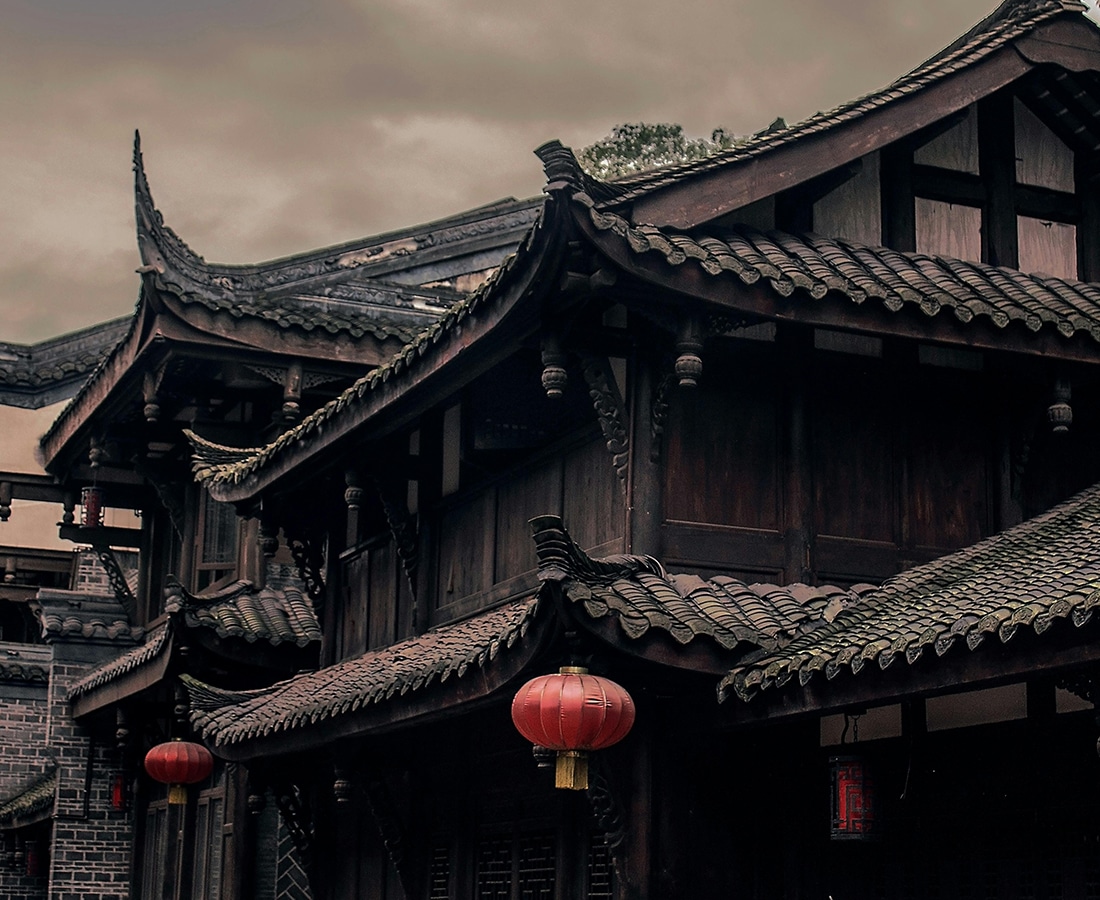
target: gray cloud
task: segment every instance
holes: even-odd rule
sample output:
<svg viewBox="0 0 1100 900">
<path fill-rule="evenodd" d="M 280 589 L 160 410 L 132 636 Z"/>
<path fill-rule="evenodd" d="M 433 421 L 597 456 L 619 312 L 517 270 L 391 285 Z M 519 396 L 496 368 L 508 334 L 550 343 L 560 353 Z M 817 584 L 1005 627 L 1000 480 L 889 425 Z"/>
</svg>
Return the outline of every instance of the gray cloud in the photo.
<svg viewBox="0 0 1100 900">
<path fill-rule="evenodd" d="M 134 126 L 141 128 L 153 190 L 169 224 L 200 253 L 219 261 L 252 262 L 435 218 L 505 196 L 529 196 L 541 189 L 541 171 L 530 150 L 552 136 L 579 147 L 626 121 L 678 121 L 696 135 L 721 124 L 741 134 L 762 127 L 779 114 L 792 121 L 882 85 L 935 52 L 987 13 L 993 0 L 816 0 L 732 0 L 722 4 L 693 0 L 562 0 L 554 4 L 508 4 L 493 0 L 185 0 L 0 0 L 0 160 L 0 340 L 34 340 L 130 311 L 136 292 L 129 144 Z"/>
</svg>

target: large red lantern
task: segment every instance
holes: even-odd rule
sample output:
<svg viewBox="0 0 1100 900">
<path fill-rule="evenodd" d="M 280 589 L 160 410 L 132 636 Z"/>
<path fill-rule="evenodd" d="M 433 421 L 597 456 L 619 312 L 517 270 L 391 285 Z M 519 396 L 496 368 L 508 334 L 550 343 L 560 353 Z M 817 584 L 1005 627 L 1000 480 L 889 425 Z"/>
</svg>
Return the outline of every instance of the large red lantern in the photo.
<svg viewBox="0 0 1100 900">
<path fill-rule="evenodd" d="M 145 770 L 154 780 L 169 785 L 168 803 L 178 805 L 186 803 L 186 785 L 202 781 L 210 775 L 213 769 L 213 756 L 203 745 L 178 739 L 154 746 L 145 757 Z"/>
<path fill-rule="evenodd" d="M 606 748 L 622 740 L 631 729 L 636 715 L 633 700 L 625 689 L 608 679 L 588 674 L 588 670 L 581 667 L 563 667 L 558 674 L 543 675 L 530 680 L 516 694 L 512 704 L 512 719 L 518 731 L 532 743 L 557 751 L 555 785 L 559 788 L 582 790 L 588 788 L 588 769 L 587 752 Z"/>
</svg>

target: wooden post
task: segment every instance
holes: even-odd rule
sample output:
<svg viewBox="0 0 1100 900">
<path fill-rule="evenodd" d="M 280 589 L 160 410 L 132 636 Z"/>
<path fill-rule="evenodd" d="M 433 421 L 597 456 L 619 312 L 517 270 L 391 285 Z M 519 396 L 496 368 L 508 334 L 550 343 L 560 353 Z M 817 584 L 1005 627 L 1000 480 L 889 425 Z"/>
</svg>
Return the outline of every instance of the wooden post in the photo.
<svg viewBox="0 0 1100 900">
<path fill-rule="evenodd" d="M 785 575 L 787 583 L 802 582 L 808 583 L 813 580 L 812 546 L 813 524 L 813 503 L 807 415 L 805 392 L 807 369 L 806 362 L 812 355 L 812 330 L 797 326 L 782 326 L 778 333 L 779 348 L 786 380 L 788 413 L 787 432 L 788 455 L 785 512 Z"/>
<path fill-rule="evenodd" d="M 1008 92 L 1001 92 L 978 102 L 979 166 L 986 193 L 981 232 L 983 261 L 991 265 L 1018 268 L 1018 230 L 1015 205 L 1015 138 L 1013 98 Z"/>
<path fill-rule="evenodd" d="M 646 900 L 651 896 L 650 887 L 655 833 L 654 826 L 653 767 L 652 752 L 653 726 L 651 715 L 640 715 L 634 727 L 629 751 L 629 782 L 626 835 L 616 858 L 616 900 Z"/>
<path fill-rule="evenodd" d="M 913 252 L 916 248 L 915 207 L 913 189 L 913 148 L 907 140 L 902 140 L 881 151 L 882 226 L 883 244 L 901 252 Z"/>
<path fill-rule="evenodd" d="M 652 426 L 653 404 L 658 377 L 643 354 L 639 351 L 632 362 L 634 371 L 630 421 L 631 432 L 631 457 L 627 507 L 629 535 L 628 552 L 661 557 L 663 465 L 659 453 L 654 453 L 654 443 L 660 439 L 654 436 Z"/>
</svg>

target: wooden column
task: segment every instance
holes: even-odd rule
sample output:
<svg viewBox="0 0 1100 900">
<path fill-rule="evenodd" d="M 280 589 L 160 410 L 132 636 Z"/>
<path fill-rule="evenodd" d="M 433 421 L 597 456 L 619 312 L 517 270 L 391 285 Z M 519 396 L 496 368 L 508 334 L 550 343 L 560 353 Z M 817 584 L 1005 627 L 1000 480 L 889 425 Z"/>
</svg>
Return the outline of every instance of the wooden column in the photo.
<svg viewBox="0 0 1100 900">
<path fill-rule="evenodd" d="M 902 252 L 911 252 L 916 250 L 915 209 L 913 187 L 913 150 L 908 141 L 903 140 L 883 150 L 881 155 L 882 232 L 884 245 Z"/>
<path fill-rule="evenodd" d="M 660 452 L 660 438 L 653 434 L 653 405 L 659 379 L 647 357 L 639 350 L 633 361 L 633 373 L 630 405 L 631 449 L 630 477 L 627 488 L 627 502 L 629 535 L 628 552 L 654 556 L 660 559 L 662 549 L 663 493 L 663 463 Z"/>
<path fill-rule="evenodd" d="M 1100 173 L 1085 164 L 1084 154 L 1077 153 L 1075 159 L 1075 190 L 1081 202 L 1081 220 L 1077 227 L 1078 276 L 1081 280 L 1089 282 L 1100 281 Z"/>
<path fill-rule="evenodd" d="M 980 175 L 986 191 L 986 202 L 983 209 L 982 233 L 982 259 L 991 265 L 1018 268 L 1018 236 L 1014 193 L 1015 183 L 1015 139 L 1013 98 L 1009 93 L 1003 92 L 978 102 L 979 160 Z"/>
<path fill-rule="evenodd" d="M 643 713 L 640 708 L 629 750 L 629 788 L 626 794 L 626 836 L 616 856 L 616 900 L 648 900 L 651 896 L 650 885 L 655 847 L 653 772 L 652 747 L 654 736 L 651 707 Z"/>
<path fill-rule="evenodd" d="M 805 393 L 809 367 L 807 362 L 811 357 L 813 349 L 812 330 L 795 326 L 782 326 L 777 335 L 782 369 L 786 382 L 787 432 L 787 473 L 784 509 L 785 573 L 786 583 L 813 582 L 812 546 L 813 534 L 813 502 L 808 414 Z"/>
</svg>

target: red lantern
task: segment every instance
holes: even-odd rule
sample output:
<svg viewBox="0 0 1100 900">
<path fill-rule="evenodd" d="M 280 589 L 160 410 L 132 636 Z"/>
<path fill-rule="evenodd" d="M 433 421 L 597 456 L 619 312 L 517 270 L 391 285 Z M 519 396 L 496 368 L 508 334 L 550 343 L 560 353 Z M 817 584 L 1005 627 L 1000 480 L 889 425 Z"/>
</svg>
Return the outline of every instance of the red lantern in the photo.
<svg viewBox="0 0 1100 900">
<path fill-rule="evenodd" d="M 835 756 L 830 758 L 831 782 L 831 814 L 830 837 L 834 840 L 863 840 L 875 836 L 875 799 L 873 781 L 862 758 L 852 756 Z"/>
<path fill-rule="evenodd" d="M 94 486 L 82 488 L 81 497 L 81 526 L 95 528 L 101 527 L 103 520 L 103 514 L 104 494 L 102 489 Z"/>
<path fill-rule="evenodd" d="M 145 756 L 145 770 L 156 781 L 170 785 L 169 789 L 168 802 L 177 805 L 186 803 L 186 785 L 202 781 L 210 775 L 213 769 L 213 758 L 210 752 L 202 745 L 192 742 L 185 742 L 178 738 L 174 740 L 154 746 Z"/>
<path fill-rule="evenodd" d="M 587 752 L 606 748 L 622 740 L 633 726 L 635 711 L 633 700 L 624 688 L 606 678 L 591 675 L 583 667 L 563 667 L 558 674 L 543 675 L 530 680 L 516 694 L 512 704 L 512 719 L 518 731 L 534 744 L 557 751 L 555 785 L 559 788 L 583 790 L 588 786 Z"/>
</svg>

